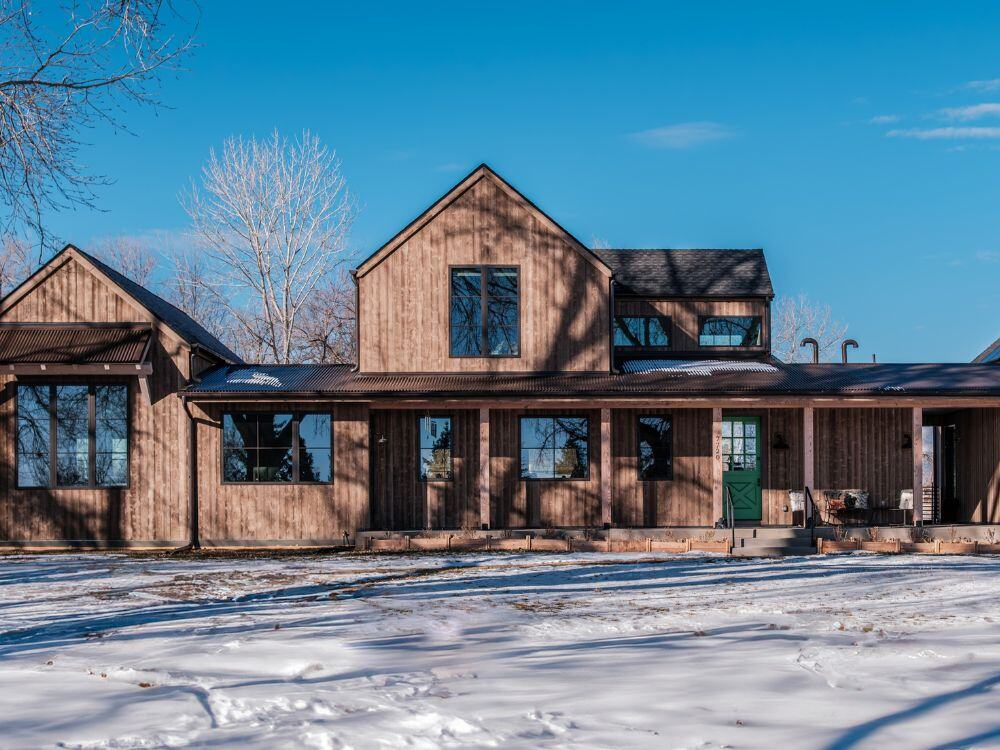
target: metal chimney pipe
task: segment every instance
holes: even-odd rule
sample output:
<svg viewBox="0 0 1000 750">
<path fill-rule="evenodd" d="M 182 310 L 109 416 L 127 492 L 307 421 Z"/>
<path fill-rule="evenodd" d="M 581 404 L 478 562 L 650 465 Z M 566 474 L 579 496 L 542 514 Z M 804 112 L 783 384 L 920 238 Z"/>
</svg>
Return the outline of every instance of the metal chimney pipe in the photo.
<svg viewBox="0 0 1000 750">
<path fill-rule="evenodd" d="M 812 361 L 815 365 L 819 363 L 819 343 L 815 338 L 807 337 L 800 342 L 800 348 L 808 346 L 813 346 L 813 352 Z"/>
<path fill-rule="evenodd" d="M 847 350 L 849 346 L 854 348 L 858 348 L 859 346 L 858 342 L 853 339 L 846 339 L 842 344 L 842 364 L 848 364 Z"/>
</svg>

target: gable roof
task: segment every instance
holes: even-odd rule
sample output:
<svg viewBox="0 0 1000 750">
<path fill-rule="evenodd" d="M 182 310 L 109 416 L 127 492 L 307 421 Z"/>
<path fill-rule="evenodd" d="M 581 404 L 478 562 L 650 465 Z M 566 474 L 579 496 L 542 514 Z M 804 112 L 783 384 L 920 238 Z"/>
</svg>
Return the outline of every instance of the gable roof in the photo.
<svg viewBox="0 0 1000 750">
<path fill-rule="evenodd" d="M 996 363 L 1000 364 L 1000 337 L 972 361 L 975 363 Z"/>
<path fill-rule="evenodd" d="M 774 292 L 762 249 L 600 249 L 593 251 L 613 270 L 619 293 L 646 296 L 687 297 L 738 297 L 755 296 L 773 298 Z"/>
<path fill-rule="evenodd" d="M 45 271 L 52 268 L 60 258 L 68 255 L 108 280 L 128 298 L 163 323 L 180 338 L 189 344 L 199 346 L 224 361 L 238 364 L 243 360 L 186 313 L 91 255 L 72 245 L 67 245 L 0 301 L 0 313 L 29 292 L 46 277 Z"/>
<path fill-rule="evenodd" d="M 467 191 L 482 179 L 489 179 L 497 185 L 513 200 L 534 214 L 545 225 L 551 230 L 562 235 L 566 242 L 607 276 L 611 276 L 611 270 L 598 256 L 487 165 L 483 163 L 478 166 L 450 190 L 386 243 L 360 263 L 353 272 L 357 278 L 361 278 L 372 270 Z"/>
</svg>

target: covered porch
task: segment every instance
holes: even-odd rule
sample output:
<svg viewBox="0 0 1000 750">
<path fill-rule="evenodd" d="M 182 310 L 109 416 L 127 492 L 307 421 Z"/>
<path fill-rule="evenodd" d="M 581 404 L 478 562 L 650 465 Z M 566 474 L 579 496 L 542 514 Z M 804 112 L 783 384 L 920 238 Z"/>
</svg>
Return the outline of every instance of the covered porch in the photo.
<svg viewBox="0 0 1000 750">
<path fill-rule="evenodd" d="M 809 399 L 772 404 L 757 398 L 721 401 L 572 402 L 554 401 L 473 403 L 447 400 L 372 405 L 370 416 L 370 532 L 447 531 L 578 532 L 595 538 L 650 530 L 701 530 L 730 525 L 759 527 L 826 526 L 890 527 L 941 523 L 997 523 L 1000 492 L 1000 409 L 977 404 L 840 401 Z M 580 430 L 573 449 L 586 466 L 563 476 L 540 476 L 525 466 L 537 457 L 537 448 L 524 442 L 528 420 L 565 418 Z M 422 430 L 438 419 L 447 419 L 451 447 L 448 475 L 425 476 L 419 468 L 430 446 L 422 444 Z M 650 453 L 660 449 L 643 434 L 653 418 L 668 432 L 669 453 L 659 455 L 661 473 L 649 477 Z"/>
</svg>

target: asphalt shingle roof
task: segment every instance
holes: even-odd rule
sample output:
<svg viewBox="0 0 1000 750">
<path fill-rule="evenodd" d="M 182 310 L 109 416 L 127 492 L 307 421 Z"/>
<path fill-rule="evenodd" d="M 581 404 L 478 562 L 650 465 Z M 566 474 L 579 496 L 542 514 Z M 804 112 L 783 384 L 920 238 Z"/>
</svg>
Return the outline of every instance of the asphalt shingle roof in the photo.
<svg viewBox="0 0 1000 750">
<path fill-rule="evenodd" d="M 241 357 L 235 353 L 186 313 L 90 254 L 74 248 L 83 256 L 157 317 L 168 325 L 189 343 L 196 344 L 224 359 L 233 362 L 242 362 Z"/>
<path fill-rule="evenodd" d="M 759 249 L 737 250 L 709 249 L 594 249 L 594 253 L 614 271 L 619 293 L 646 296 L 710 297 L 773 296 L 774 292 L 763 251 Z"/>
</svg>

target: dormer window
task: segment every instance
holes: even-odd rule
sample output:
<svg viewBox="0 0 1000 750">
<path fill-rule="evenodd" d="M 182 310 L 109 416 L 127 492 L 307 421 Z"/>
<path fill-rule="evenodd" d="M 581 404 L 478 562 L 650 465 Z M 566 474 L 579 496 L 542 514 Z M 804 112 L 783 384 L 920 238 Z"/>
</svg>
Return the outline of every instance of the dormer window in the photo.
<svg viewBox="0 0 1000 750">
<path fill-rule="evenodd" d="M 493 266 L 452 267 L 450 283 L 450 352 L 452 357 L 519 357 L 519 269 L 515 267 Z"/>
<path fill-rule="evenodd" d="M 615 316 L 614 346 L 620 348 L 669 348 L 671 344 L 671 318 L 664 316 Z"/>
<path fill-rule="evenodd" d="M 762 331 L 761 318 L 757 316 L 713 316 L 701 318 L 699 328 L 699 346 L 706 347 L 749 348 L 762 346 Z"/>
</svg>

